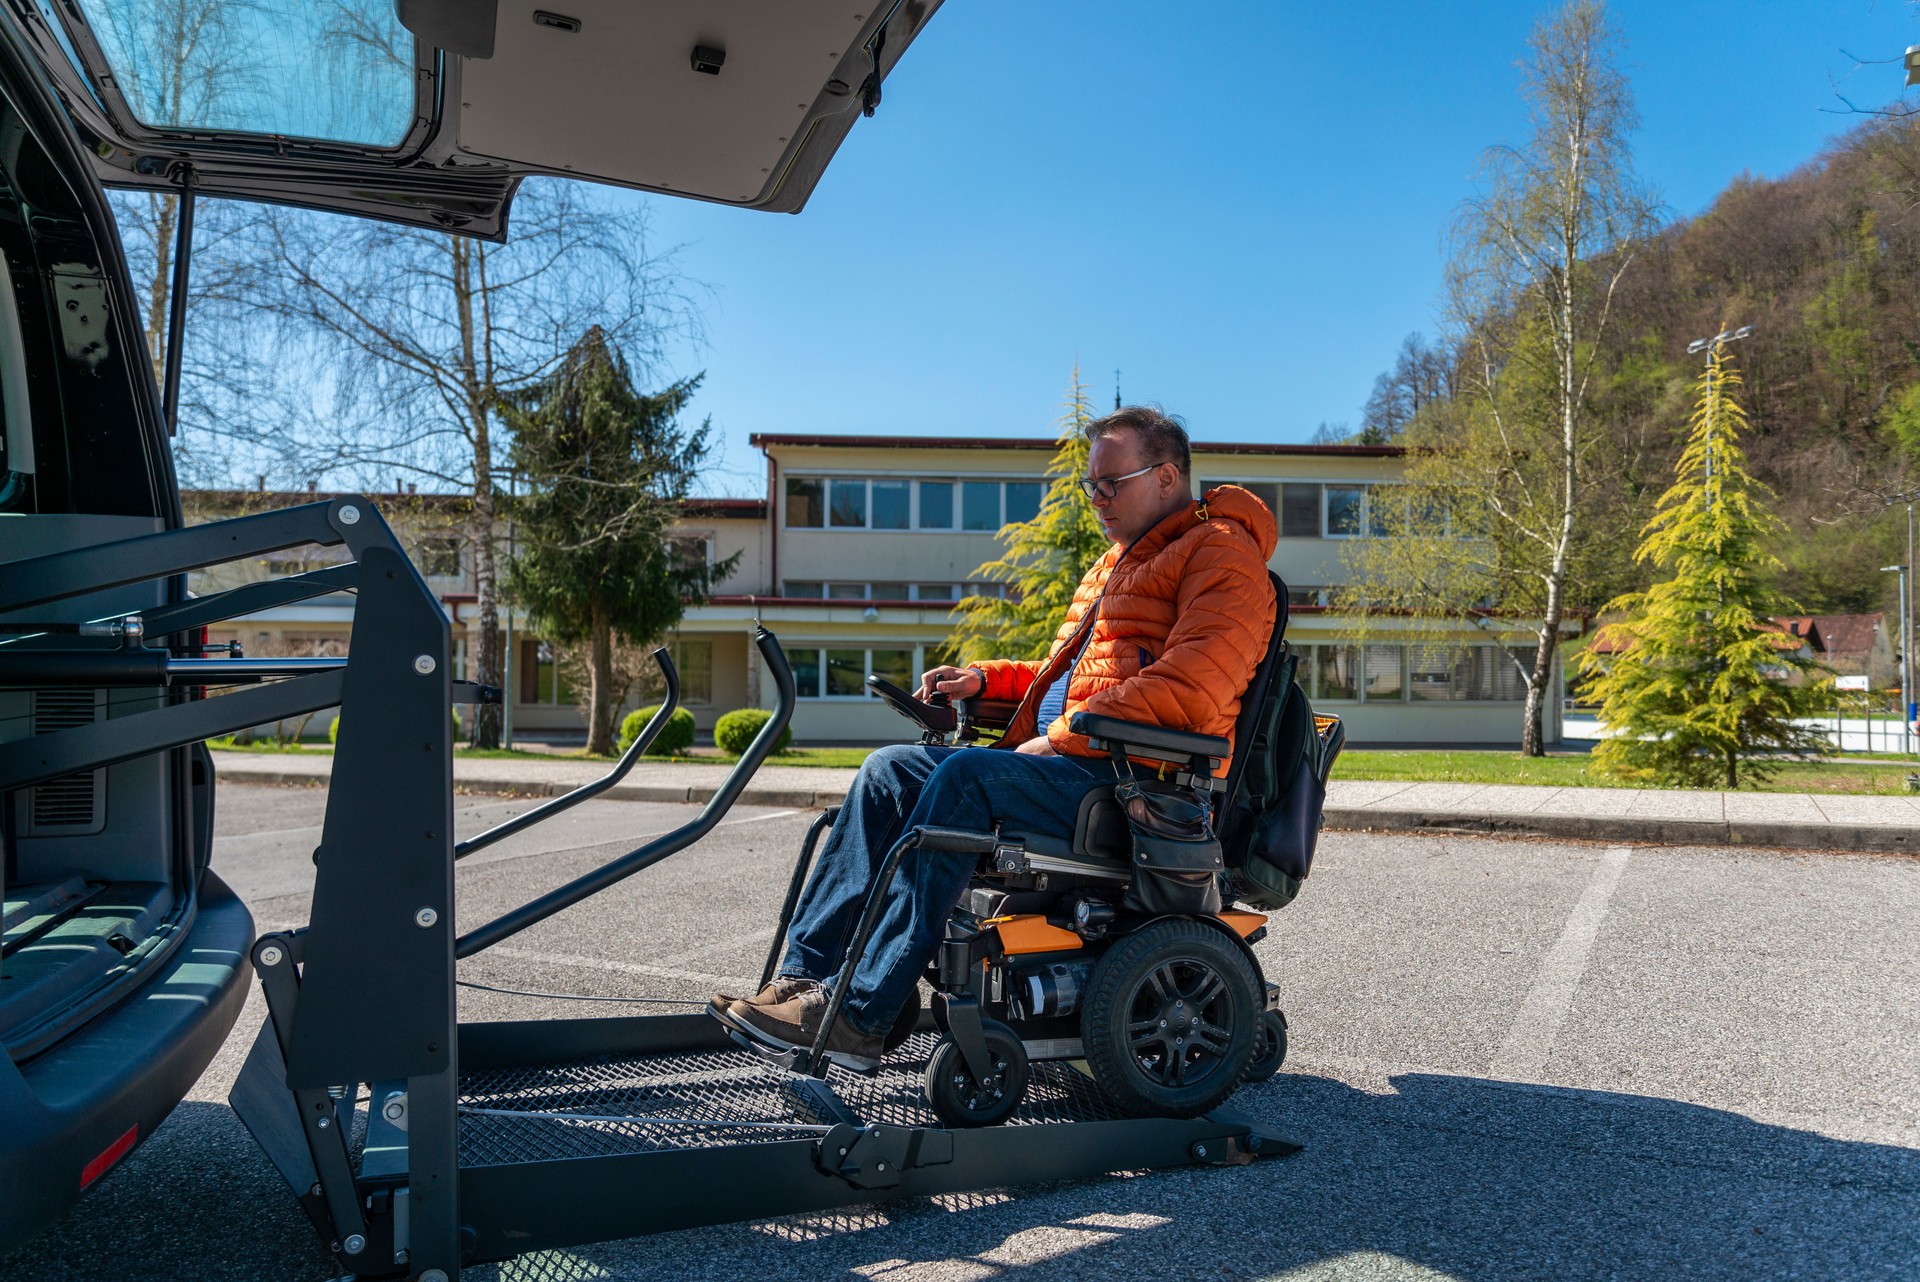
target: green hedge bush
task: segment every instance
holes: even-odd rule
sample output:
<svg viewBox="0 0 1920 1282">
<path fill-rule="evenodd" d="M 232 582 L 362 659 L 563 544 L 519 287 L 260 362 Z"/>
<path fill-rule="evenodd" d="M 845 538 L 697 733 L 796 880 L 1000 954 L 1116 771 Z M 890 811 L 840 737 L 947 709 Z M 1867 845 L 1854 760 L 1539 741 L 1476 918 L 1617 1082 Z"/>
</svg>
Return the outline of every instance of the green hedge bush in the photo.
<svg viewBox="0 0 1920 1282">
<path fill-rule="evenodd" d="M 763 726 L 773 717 L 769 710 L 751 708 L 733 711 L 721 716 L 716 723 L 714 733 L 716 746 L 723 752 L 737 757 L 743 755 Z M 775 753 L 784 752 L 791 742 L 791 725 L 783 728 L 773 749 Z"/>
<path fill-rule="evenodd" d="M 682 707 L 672 713 L 649 749 L 652 754 L 678 755 L 685 752 L 692 746 L 695 732 L 695 721 L 692 713 Z M 623 719 L 619 732 L 617 750 L 624 754 L 658 710 L 659 705 L 652 705 L 632 712 Z"/>
<path fill-rule="evenodd" d="M 451 728 L 453 738 L 457 745 L 463 738 L 463 721 L 457 708 L 452 708 L 451 713 Z M 341 718 L 337 715 L 328 728 L 328 743 L 337 745 L 337 741 Z"/>
</svg>

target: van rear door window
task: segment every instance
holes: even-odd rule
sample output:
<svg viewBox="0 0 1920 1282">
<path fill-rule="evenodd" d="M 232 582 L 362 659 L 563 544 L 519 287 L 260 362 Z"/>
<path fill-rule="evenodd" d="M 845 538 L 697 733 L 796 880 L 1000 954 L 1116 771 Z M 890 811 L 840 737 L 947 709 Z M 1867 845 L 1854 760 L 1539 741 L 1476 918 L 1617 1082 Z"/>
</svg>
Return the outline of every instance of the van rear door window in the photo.
<svg viewBox="0 0 1920 1282">
<path fill-rule="evenodd" d="M 206 0 L 202 4 L 154 3 L 150 0 L 79 0 L 79 7 L 126 103 L 141 124 L 156 130 L 211 131 L 277 135 L 386 148 L 397 147 L 413 127 L 416 111 L 413 36 L 399 23 L 392 0 Z"/>
</svg>

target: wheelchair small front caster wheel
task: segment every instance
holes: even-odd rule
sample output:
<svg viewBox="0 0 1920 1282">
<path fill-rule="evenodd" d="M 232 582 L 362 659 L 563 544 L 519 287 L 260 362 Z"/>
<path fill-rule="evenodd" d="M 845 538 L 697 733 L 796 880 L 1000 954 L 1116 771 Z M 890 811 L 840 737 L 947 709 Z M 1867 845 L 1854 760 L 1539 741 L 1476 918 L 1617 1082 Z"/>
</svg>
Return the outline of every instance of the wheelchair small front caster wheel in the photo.
<svg viewBox="0 0 1920 1282">
<path fill-rule="evenodd" d="M 1284 1018 L 1280 1012 L 1270 1010 L 1263 1013 L 1257 1024 L 1254 1055 L 1242 1077 L 1243 1083 L 1256 1084 L 1271 1079 L 1282 1065 L 1287 1051 L 1287 1030 Z"/>
<path fill-rule="evenodd" d="M 997 1021 L 986 1020 L 981 1023 L 991 1070 L 986 1081 L 977 1080 L 952 1035 L 943 1036 L 934 1048 L 925 1072 L 925 1092 L 929 1105 L 940 1120 L 950 1127 L 980 1127 L 1001 1123 L 1018 1107 L 1029 1081 L 1029 1065 L 1022 1043 L 1010 1027 Z"/>
</svg>

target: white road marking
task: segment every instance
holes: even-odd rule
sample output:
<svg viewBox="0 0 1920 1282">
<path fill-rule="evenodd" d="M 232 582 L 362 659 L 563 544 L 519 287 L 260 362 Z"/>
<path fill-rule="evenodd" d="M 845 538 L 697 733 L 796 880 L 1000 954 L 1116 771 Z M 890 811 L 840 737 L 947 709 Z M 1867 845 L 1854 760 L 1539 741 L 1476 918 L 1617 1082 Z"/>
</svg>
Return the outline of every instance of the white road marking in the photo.
<svg viewBox="0 0 1920 1282">
<path fill-rule="evenodd" d="M 487 954 L 546 964 L 567 966 L 619 974 L 645 975 L 650 977 L 685 980 L 709 986 L 736 985 L 742 977 L 717 975 L 693 970 L 569 954 L 553 953 L 501 944 L 486 949 Z"/>
<path fill-rule="evenodd" d="M 1579 983 L 1586 969 L 1597 934 L 1631 853 L 1629 847 L 1611 847 L 1601 857 L 1553 948 L 1544 960 L 1535 983 L 1489 1069 L 1490 1077 L 1524 1081 L 1538 1077 L 1568 1014 Z"/>
</svg>

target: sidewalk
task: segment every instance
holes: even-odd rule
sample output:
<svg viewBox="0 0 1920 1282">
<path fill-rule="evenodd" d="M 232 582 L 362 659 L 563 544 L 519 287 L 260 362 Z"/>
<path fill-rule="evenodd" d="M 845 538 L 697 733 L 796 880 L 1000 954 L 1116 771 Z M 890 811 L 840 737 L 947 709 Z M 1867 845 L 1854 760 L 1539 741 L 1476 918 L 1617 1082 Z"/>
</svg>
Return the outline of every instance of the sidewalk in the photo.
<svg viewBox="0 0 1920 1282">
<path fill-rule="evenodd" d="M 1880 852 L 1920 852 L 1920 797 L 1812 795 L 1337 780 L 1329 790 L 1325 824 L 1332 829 L 1479 833 L 1660 844 L 1733 845 Z M 460 792 L 557 796 L 605 774 L 606 764 L 562 759 L 547 761 L 455 758 L 454 776 Z M 855 770 L 771 765 L 762 768 L 742 793 L 738 804 L 816 809 L 842 801 Z M 604 799 L 682 803 L 707 801 L 730 769 L 725 765 L 640 763 Z M 332 755 L 216 752 L 217 775 L 229 782 L 319 786 L 328 782 Z"/>
</svg>

